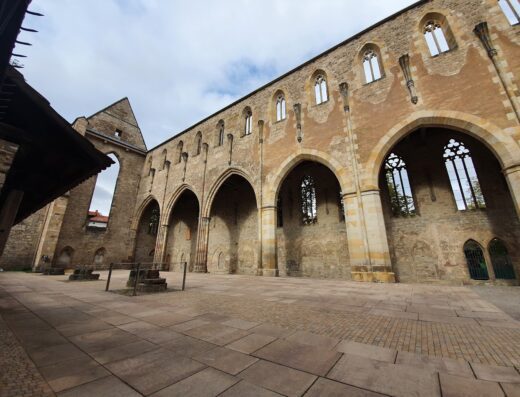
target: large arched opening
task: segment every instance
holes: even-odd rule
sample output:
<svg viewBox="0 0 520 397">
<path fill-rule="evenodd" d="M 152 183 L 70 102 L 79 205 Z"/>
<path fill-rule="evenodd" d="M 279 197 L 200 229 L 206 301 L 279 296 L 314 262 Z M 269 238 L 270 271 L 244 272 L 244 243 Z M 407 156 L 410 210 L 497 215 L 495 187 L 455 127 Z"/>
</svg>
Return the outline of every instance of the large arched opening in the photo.
<svg viewBox="0 0 520 397">
<path fill-rule="evenodd" d="M 402 138 L 387 152 L 379 171 L 379 184 L 386 229 L 393 266 L 399 280 L 407 282 L 429 282 L 443 280 L 462 282 L 469 280 L 483 280 L 495 277 L 492 267 L 488 247 L 490 242 L 498 236 L 510 250 L 510 258 L 517 271 L 520 257 L 517 253 L 520 247 L 520 224 L 511 195 L 500 164 L 493 152 L 479 140 L 462 130 L 436 126 L 417 128 Z M 482 252 L 472 248 L 478 246 Z M 468 241 L 474 245 L 469 248 Z"/>
<path fill-rule="evenodd" d="M 277 249 L 279 275 L 341 278 L 350 277 L 350 273 L 344 213 L 341 197 L 340 183 L 334 173 L 327 167 L 320 163 L 312 161 L 301 161 L 283 179 L 278 191 L 276 203 L 277 211 Z"/>
<path fill-rule="evenodd" d="M 176 200 L 171 211 L 168 222 L 168 231 L 165 252 L 165 261 L 169 266 L 170 270 L 178 271 L 183 269 L 183 262 L 187 263 L 189 271 L 193 271 L 196 249 L 199 212 L 199 202 L 195 194 L 190 189 L 185 189 Z"/>
<path fill-rule="evenodd" d="M 258 212 L 255 192 L 251 184 L 244 177 L 237 174 L 231 174 L 220 186 L 216 192 L 210 205 L 210 218 L 208 244 L 208 253 L 207 268 L 208 272 L 221 273 L 256 274 L 258 267 Z"/>
<path fill-rule="evenodd" d="M 158 202 L 152 198 L 141 212 L 136 232 L 136 239 L 134 255 L 134 262 L 147 263 L 153 262 L 154 258 L 156 241 L 159 228 L 160 218 L 160 208 Z"/>
</svg>

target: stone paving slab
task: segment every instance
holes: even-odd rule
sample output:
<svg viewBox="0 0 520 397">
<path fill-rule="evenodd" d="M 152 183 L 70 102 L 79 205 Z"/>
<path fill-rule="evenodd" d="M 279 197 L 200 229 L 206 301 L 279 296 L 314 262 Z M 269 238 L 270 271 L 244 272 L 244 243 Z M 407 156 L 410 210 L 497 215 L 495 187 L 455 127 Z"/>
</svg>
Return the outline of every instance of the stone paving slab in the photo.
<svg viewBox="0 0 520 397">
<path fill-rule="evenodd" d="M 364 395 L 427 396 L 452 395 L 496 395 L 514 397 L 519 394 L 520 374 L 514 366 L 520 366 L 520 323 L 466 287 L 361 284 L 336 280 L 282 279 L 240 276 L 189 275 L 188 291 L 132 297 L 104 292 L 104 282 L 79 284 L 61 283 L 60 276 L 48 277 L 18 273 L 0 274 L 0 315 L 17 339 L 12 338 L 21 354 L 8 367 L 8 373 L 19 382 L 9 384 L 7 390 L 33 395 L 53 395 L 45 378 L 59 395 L 175 395 L 192 392 L 196 395 L 250 396 L 297 395 Z M 128 272 L 114 272 L 114 286 L 123 285 Z M 0 349 L 0 365 L 8 359 L 5 352 Z M 373 314 L 377 310 L 385 311 L 385 315 Z"/>
</svg>

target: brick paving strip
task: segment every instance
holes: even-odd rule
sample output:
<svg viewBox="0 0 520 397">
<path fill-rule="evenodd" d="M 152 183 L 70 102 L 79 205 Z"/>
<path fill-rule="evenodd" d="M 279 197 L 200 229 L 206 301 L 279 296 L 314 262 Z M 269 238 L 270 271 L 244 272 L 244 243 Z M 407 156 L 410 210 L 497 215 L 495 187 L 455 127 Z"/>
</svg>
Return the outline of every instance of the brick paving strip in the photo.
<svg viewBox="0 0 520 397">
<path fill-rule="evenodd" d="M 371 285 L 340 281 L 297 279 L 272 279 L 236 276 L 190 275 L 188 291 L 131 297 L 103 292 L 104 282 L 80 283 L 61 282 L 66 278 L 16 273 L 0 273 L 0 305 L 2 344 L 0 355 L 3 371 L 0 395 L 53 395 L 48 386 L 59 396 L 168 396 L 172 395 L 233 396 L 256 395 L 261 396 L 292 395 L 414 396 L 519 396 L 520 390 L 519 358 L 520 324 L 466 287 L 407 285 Z M 114 273 L 114 288 L 124 285 L 127 272 Z M 178 283 L 179 274 L 165 273 L 171 286 Z M 518 292 L 511 287 L 511 297 Z"/>
</svg>

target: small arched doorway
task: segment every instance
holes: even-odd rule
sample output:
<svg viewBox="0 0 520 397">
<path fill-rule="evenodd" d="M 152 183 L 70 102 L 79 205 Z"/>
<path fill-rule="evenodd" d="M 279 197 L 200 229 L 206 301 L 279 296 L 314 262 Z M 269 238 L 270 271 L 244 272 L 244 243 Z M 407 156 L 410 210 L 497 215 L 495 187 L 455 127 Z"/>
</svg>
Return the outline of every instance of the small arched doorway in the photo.
<svg viewBox="0 0 520 397">
<path fill-rule="evenodd" d="M 64 248 L 63 248 L 59 255 L 57 259 L 57 265 L 60 267 L 66 268 L 70 267 L 74 253 L 74 249 L 69 246 L 68 246 Z"/>
<path fill-rule="evenodd" d="M 103 266 L 106 250 L 105 248 L 99 248 L 95 253 L 93 260 L 93 265 L 98 268 L 102 266 Z"/>
<path fill-rule="evenodd" d="M 494 237 L 489 244 L 488 249 L 496 279 L 515 279 L 515 274 L 511 259 L 508 252 L 507 248 L 502 240 Z"/>
<path fill-rule="evenodd" d="M 474 280 L 488 280 L 489 278 L 486 261 L 485 260 L 483 251 L 481 247 L 477 242 L 473 240 L 468 240 L 464 245 L 463 249 L 467 264 L 470 277 Z"/>
</svg>

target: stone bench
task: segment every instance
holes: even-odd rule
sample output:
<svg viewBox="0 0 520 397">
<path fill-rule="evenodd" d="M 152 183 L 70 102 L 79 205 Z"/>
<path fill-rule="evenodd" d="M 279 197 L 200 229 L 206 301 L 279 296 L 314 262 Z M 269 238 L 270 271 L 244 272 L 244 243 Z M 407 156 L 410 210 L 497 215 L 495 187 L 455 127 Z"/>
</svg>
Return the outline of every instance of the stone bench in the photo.
<svg viewBox="0 0 520 397">
<path fill-rule="evenodd" d="M 99 280 L 100 274 L 94 274 L 92 269 L 83 268 L 79 268 L 74 270 L 73 274 L 70 275 L 69 278 L 70 281 L 88 281 Z"/>
</svg>

